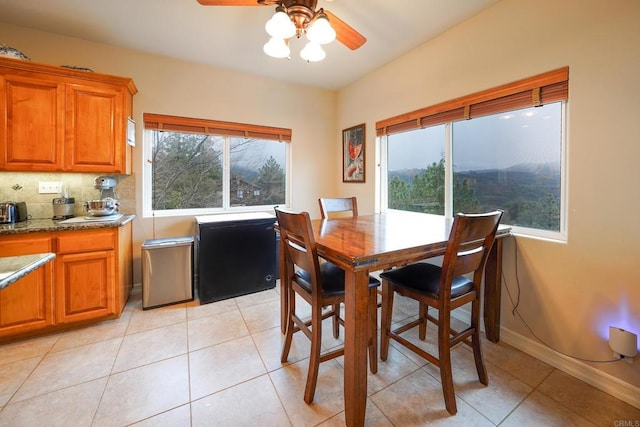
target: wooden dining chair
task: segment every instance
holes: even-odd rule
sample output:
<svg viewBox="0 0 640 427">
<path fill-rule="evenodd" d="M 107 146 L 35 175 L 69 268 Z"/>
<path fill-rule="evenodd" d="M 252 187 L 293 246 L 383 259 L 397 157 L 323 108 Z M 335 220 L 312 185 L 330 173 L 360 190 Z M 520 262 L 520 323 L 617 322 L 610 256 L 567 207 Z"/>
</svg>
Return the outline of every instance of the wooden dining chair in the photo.
<svg viewBox="0 0 640 427">
<path fill-rule="evenodd" d="M 329 218 L 330 214 L 335 213 L 346 214 L 340 216 L 350 215 L 348 216 L 358 217 L 357 201 L 356 197 L 347 197 L 345 198 L 319 198 L 320 211 L 322 220 L 323 219 Z"/>
<path fill-rule="evenodd" d="M 344 355 L 344 347 L 321 353 L 322 320 L 333 316 L 335 322 L 344 325 L 339 308 L 345 297 L 345 274 L 343 270 L 331 262 L 320 263 L 310 219 L 308 212 L 288 212 L 276 207 L 275 210 L 280 232 L 280 242 L 285 259 L 281 278 L 284 282 L 283 291 L 288 292 L 288 301 L 285 338 L 281 356 L 282 364 L 287 361 L 294 332 L 302 331 L 311 341 L 311 352 L 304 396 L 305 402 L 311 403 L 314 397 L 320 363 Z M 380 281 L 370 276 L 369 289 L 369 362 L 371 372 L 375 374 L 377 370 L 377 309 L 375 302 Z M 311 320 L 302 320 L 296 312 L 296 293 L 311 306 Z M 328 311 L 323 312 L 324 307 L 331 307 Z"/>
<path fill-rule="evenodd" d="M 327 219 L 334 213 L 341 217 L 358 217 L 357 201 L 357 197 L 347 197 L 345 198 L 318 198 L 322 220 L 323 219 Z M 379 309 L 382 305 L 382 300 L 381 299 L 376 303 Z M 379 288 L 378 293 L 381 297 L 381 291 Z"/>
<path fill-rule="evenodd" d="M 480 382 L 484 385 L 488 385 L 488 378 L 482 355 L 480 337 L 480 302 L 482 273 L 502 215 L 500 210 L 484 214 L 459 214 L 455 216 L 441 267 L 424 262 L 416 263 L 385 272 L 381 274 L 383 299 L 380 355 L 382 360 L 387 360 L 390 338 L 399 343 L 435 365 L 439 367 L 446 409 L 450 414 L 455 415 L 457 411 L 451 365 L 451 348 L 462 342 L 472 347 L 476 368 Z M 419 318 L 392 331 L 391 328 L 394 293 L 417 300 L 419 304 Z M 438 356 L 429 353 L 403 337 L 400 334 L 419 325 L 418 336 L 420 340 L 425 340 L 428 320 L 438 326 Z M 462 331 L 453 330 L 450 325 L 451 311 L 471 302 L 471 312 L 470 325 Z M 429 306 L 438 310 L 437 318 L 428 313 Z M 473 274 L 471 279 L 465 276 Z"/>
</svg>

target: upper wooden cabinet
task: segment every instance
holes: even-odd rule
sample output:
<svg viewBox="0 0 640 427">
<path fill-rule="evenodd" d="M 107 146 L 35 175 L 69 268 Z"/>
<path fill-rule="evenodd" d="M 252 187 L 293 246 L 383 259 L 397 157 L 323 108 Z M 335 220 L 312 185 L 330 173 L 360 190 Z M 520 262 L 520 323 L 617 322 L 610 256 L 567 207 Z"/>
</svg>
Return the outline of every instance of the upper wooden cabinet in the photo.
<svg viewBox="0 0 640 427">
<path fill-rule="evenodd" d="M 52 66 L 11 59 L 0 58 L 0 170 L 86 172 L 131 174 L 131 148 L 126 142 L 128 119 L 132 113 L 132 99 L 137 90 L 131 79 Z"/>
<path fill-rule="evenodd" d="M 25 170 L 54 171 L 63 169 L 65 93 L 63 84 L 50 79 L 29 76 L 5 74 L 4 68 L 0 77 L 0 100 L 2 113 L 0 117 L 0 129 L 2 133 L 0 137 L 0 168 L 8 170 Z"/>
</svg>

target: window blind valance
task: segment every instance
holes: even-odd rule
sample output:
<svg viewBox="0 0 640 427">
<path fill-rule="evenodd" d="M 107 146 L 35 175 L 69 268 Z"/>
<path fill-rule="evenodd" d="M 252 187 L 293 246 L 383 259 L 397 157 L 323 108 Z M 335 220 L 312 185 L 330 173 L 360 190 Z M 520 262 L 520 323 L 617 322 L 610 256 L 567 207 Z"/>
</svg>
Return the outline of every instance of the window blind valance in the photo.
<svg viewBox="0 0 640 427">
<path fill-rule="evenodd" d="M 291 142 L 292 133 L 291 129 L 264 126 L 248 124 L 192 118 L 145 113 L 143 116 L 145 129 L 216 135 L 232 136 L 257 139 Z"/>
<path fill-rule="evenodd" d="M 459 120 L 463 120 L 529 107 L 543 105 L 547 103 L 568 100 L 568 81 L 569 67 L 564 67 L 559 69 L 462 97 L 390 118 L 376 122 L 376 132 L 377 136 L 393 134 Z"/>
</svg>

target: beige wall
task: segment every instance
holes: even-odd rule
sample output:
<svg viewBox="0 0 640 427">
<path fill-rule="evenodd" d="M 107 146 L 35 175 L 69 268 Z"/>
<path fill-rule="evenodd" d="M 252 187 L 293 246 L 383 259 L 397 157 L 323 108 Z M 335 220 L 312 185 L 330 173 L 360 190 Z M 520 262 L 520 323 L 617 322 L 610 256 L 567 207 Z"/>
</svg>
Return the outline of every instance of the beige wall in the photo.
<svg viewBox="0 0 640 427">
<path fill-rule="evenodd" d="M 293 128 L 293 207 L 317 213 L 317 196 L 327 194 L 358 195 L 361 213 L 374 212 L 375 121 L 567 65 L 570 69 L 570 101 L 568 111 L 568 212 L 569 242 L 557 243 L 518 236 L 505 244 L 505 280 L 512 294 L 516 293 L 515 252 L 517 243 L 521 314 L 537 335 L 558 350 L 589 359 L 610 359 L 605 328 L 618 324 L 640 333 L 640 281 L 637 274 L 640 227 L 634 214 L 640 210 L 639 184 L 640 132 L 638 97 L 640 90 L 640 3 L 636 0 L 503 0 L 492 8 L 374 72 L 337 94 L 250 76 L 23 29 L 0 24 L 0 40 L 25 52 L 37 62 L 81 65 L 112 74 L 132 77 L 140 91 L 134 102 L 135 121 L 140 124 L 143 112 L 183 115 Z M 366 122 L 367 183 L 363 184 L 341 183 L 340 129 Z M 136 248 L 136 281 L 139 281 L 139 244 L 147 238 L 190 234 L 192 218 L 167 218 L 152 220 L 141 218 L 141 200 L 136 207 L 139 216 L 134 225 Z M 640 387 L 640 363 L 593 364 L 596 369 L 607 371 L 624 382 Z M 511 304 L 504 291 L 502 323 L 506 331 L 531 337 L 521 321 L 511 314 Z M 137 194 L 141 192 L 142 152 L 139 143 L 134 154 Z"/>
<path fill-rule="evenodd" d="M 137 124 L 137 142 L 134 153 L 134 172 L 136 193 L 135 212 L 138 216 L 134 223 L 134 283 L 140 283 L 140 245 L 145 239 L 189 235 L 193 234 L 193 217 L 142 218 L 142 193 L 143 189 L 142 166 L 144 161 L 142 141 L 142 115 L 146 112 L 221 120 L 289 128 L 293 130 L 292 165 L 291 206 L 296 209 L 307 210 L 315 217 L 319 217 L 317 196 L 335 194 L 335 181 L 327 177 L 339 176 L 340 170 L 331 153 L 331 144 L 336 134 L 335 115 L 336 93 L 233 72 L 228 70 L 178 61 L 119 48 L 17 27 L 0 23 L 0 41 L 22 51 L 34 61 L 49 64 L 68 64 L 88 67 L 98 72 L 131 77 L 140 91 L 134 98 L 134 119 Z"/>
<path fill-rule="evenodd" d="M 588 359 L 605 360 L 612 357 L 608 344 L 608 325 L 619 325 L 640 334 L 640 291 L 638 243 L 640 239 L 640 224 L 636 216 L 640 209 L 640 141 L 639 98 L 640 90 L 640 3 L 636 0 L 597 1 L 567 0 L 504 0 L 490 9 L 365 77 L 338 94 L 338 129 L 366 121 L 369 159 L 375 142 L 374 127 L 376 121 L 564 66 L 570 66 L 568 121 L 568 243 L 561 243 L 538 240 L 519 236 L 506 243 L 504 268 L 506 285 L 515 297 L 518 284 L 515 272 L 515 245 L 518 250 L 518 271 L 521 293 L 519 311 L 536 334 L 557 350 Z M 636 387 L 640 386 L 640 362 L 632 365 L 621 362 L 592 365 Z M 512 332 L 531 337 L 521 321 L 511 313 L 512 306 L 503 287 L 502 326 Z M 362 210 L 374 210 L 374 181 L 369 180 L 355 192 Z M 350 195 L 355 187 L 339 183 L 339 192 Z"/>
</svg>

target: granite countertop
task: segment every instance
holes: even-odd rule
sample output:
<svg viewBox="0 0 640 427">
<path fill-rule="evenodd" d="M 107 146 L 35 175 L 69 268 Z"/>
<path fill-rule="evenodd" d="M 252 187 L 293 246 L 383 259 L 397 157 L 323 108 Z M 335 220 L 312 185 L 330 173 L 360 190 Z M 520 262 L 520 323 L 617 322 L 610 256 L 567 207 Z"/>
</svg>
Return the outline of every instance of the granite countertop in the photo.
<svg viewBox="0 0 640 427">
<path fill-rule="evenodd" d="M 46 219 L 32 219 L 16 223 L 6 224 L 0 224 L 0 236 L 5 235 L 23 234 L 41 232 L 65 231 L 89 229 L 107 228 L 120 227 L 132 221 L 136 216 L 132 214 L 124 214 L 114 220 L 109 219 L 105 217 L 101 220 L 94 219 L 86 222 L 67 222 L 58 220 Z M 79 221 L 82 218 L 76 217 Z"/>
<path fill-rule="evenodd" d="M 45 264 L 53 260 L 55 257 L 55 253 L 43 253 L 41 254 L 24 255 L 18 256 L 0 257 L 0 289 L 3 289 L 33 271 Z"/>
</svg>

